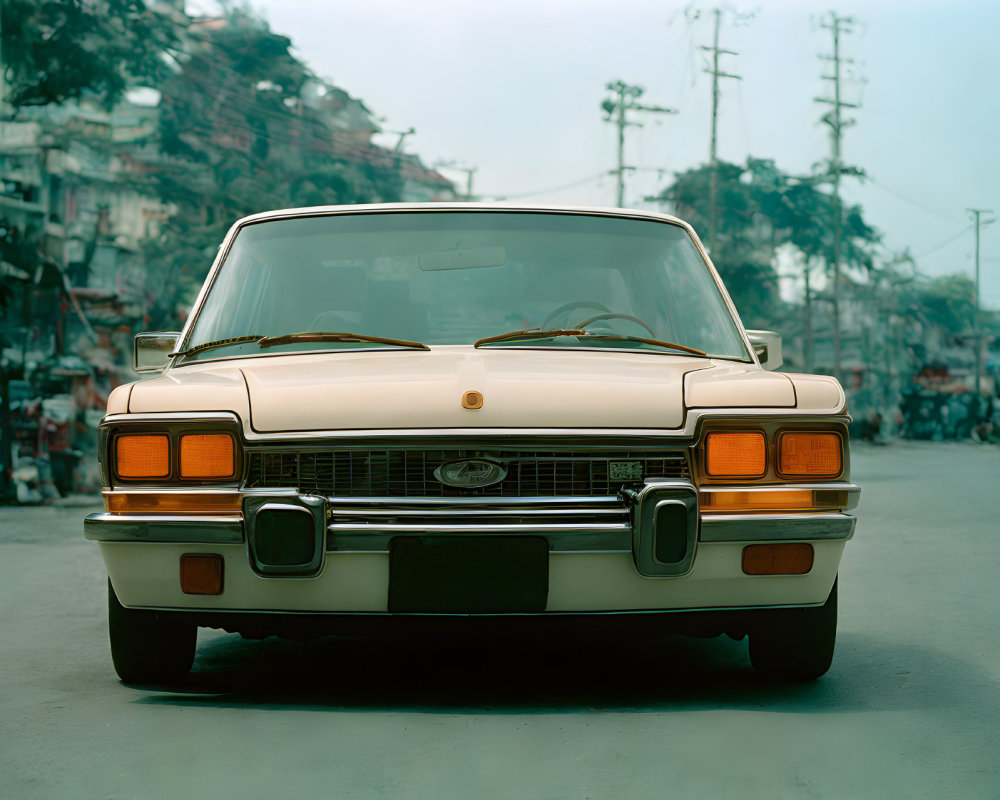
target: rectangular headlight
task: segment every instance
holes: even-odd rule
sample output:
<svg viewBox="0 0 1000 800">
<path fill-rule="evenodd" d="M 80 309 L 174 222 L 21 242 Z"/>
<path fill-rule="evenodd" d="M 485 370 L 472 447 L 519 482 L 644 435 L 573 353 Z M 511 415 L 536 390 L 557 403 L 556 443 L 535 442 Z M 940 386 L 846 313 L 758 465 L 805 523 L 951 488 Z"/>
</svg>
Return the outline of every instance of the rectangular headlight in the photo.
<svg viewBox="0 0 1000 800">
<path fill-rule="evenodd" d="M 762 478 L 767 470 L 767 451 L 765 435 L 761 430 L 748 432 L 715 432 L 707 434 L 705 448 L 705 469 L 708 476 L 714 478 Z"/>
<path fill-rule="evenodd" d="M 115 440 L 115 470 L 118 476 L 129 479 L 148 478 L 167 478 L 170 474 L 169 438 L 164 434 L 130 434 L 117 436 Z"/>
<path fill-rule="evenodd" d="M 184 434 L 180 436 L 179 445 L 180 476 L 185 479 L 202 478 L 226 478 L 233 477 L 235 473 L 235 457 L 233 437 L 228 434 Z"/>
<path fill-rule="evenodd" d="M 792 478 L 837 478 L 843 470 L 843 448 L 841 436 L 835 432 L 813 432 L 785 431 L 779 435 L 777 444 L 778 456 L 777 471 L 781 477 Z"/>
</svg>

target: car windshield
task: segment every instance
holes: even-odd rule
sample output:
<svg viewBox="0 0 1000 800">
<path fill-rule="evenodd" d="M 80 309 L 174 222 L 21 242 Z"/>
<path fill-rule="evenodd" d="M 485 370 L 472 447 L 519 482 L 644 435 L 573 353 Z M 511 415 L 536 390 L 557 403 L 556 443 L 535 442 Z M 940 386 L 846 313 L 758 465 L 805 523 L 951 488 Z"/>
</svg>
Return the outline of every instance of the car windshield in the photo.
<svg viewBox="0 0 1000 800">
<path fill-rule="evenodd" d="M 710 270 L 684 227 L 667 222 L 582 214 L 499 211 L 434 211 L 331 214 L 253 222 L 240 229 L 208 292 L 183 349 L 190 351 L 205 343 L 250 336 L 287 337 L 285 343 L 262 350 L 253 339 L 189 353 L 186 358 L 204 359 L 290 351 L 398 348 L 391 343 L 364 341 L 365 336 L 436 345 L 470 345 L 481 339 L 529 329 L 577 329 L 622 336 L 519 338 L 490 345 L 494 348 L 560 348 L 634 350 L 672 354 L 669 350 L 641 339 L 672 342 L 722 357 L 750 360 L 739 331 Z M 289 337 L 300 332 L 350 333 L 356 337 Z"/>
</svg>

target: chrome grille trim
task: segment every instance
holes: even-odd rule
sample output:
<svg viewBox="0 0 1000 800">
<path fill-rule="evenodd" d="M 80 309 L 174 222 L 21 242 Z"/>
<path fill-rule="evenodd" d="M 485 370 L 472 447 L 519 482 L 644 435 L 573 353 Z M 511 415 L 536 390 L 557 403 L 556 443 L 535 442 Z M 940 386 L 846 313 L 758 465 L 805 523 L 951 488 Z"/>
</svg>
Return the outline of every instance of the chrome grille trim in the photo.
<svg viewBox="0 0 1000 800">
<path fill-rule="evenodd" d="M 387 552 L 390 540 L 399 535 L 482 533 L 536 535 L 546 538 L 551 552 L 628 552 L 631 546 L 631 509 L 619 496 L 573 498 L 390 498 L 368 501 L 355 498 L 327 498 L 327 547 L 328 551 Z"/>
<path fill-rule="evenodd" d="M 500 445 L 481 449 L 438 448 L 412 450 L 402 446 L 383 449 L 324 448 L 320 449 L 248 449 L 245 486 L 249 489 L 270 488 L 294 488 L 301 492 L 349 498 L 421 497 L 442 498 L 463 498 L 583 497 L 616 495 L 623 485 L 640 483 L 645 479 L 690 479 L 690 468 L 686 449 L 621 449 L 523 450 Z M 433 471 L 444 462 L 485 457 L 502 463 L 508 471 L 507 477 L 493 485 L 471 489 L 448 487 L 433 478 Z M 611 477 L 611 462 L 638 462 L 641 466 L 641 478 L 629 480 Z"/>
<path fill-rule="evenodd" d="M 356 533 L 375 532 L 398 533 L 518 533 L 525 534 L 536 533 L 586 531 L 631 531 L 631 525 L 627 523 L 591 523 L 575 522 L 568 524 L 528 523 L 506 524 L 461 524 L 457 523 L 439 524 L 415 524 L 383 523 L 362 525 L 342 523 L 331 523 L 326 527 L 329 532 L 346 531 Z"/>
<path fill-rule="evenodd" d="M 631 510 L 619 497 L 609 496 L 597 498 L 582 498 L 585 502 L 576 502 L 572 499 L 525 498 L 521 499 L 505 498 L 505 502 L 467 498 L 435 500 L 428 498 L 391 498 L 373 503 L 358 501 L 343 503 L 337 498 L 327 498 L 328 531 L 522 531 L 627 530 L 631 528 Z"/>
</svg>

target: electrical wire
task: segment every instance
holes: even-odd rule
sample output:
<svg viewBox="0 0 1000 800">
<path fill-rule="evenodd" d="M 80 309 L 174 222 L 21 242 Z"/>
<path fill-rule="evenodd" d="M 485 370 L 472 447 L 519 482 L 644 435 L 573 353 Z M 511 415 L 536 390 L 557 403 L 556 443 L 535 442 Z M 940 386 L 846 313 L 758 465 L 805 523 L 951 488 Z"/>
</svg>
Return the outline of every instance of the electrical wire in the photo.
<svg viewBox="0 0 1000 800">
<path fill-rule="evenodd" d="M 916 259 L 920 259 L 930 255 L 950 244 L 974 228 L 974 225 L 969 225 L 951 236 L 943 240 L 922 253 L 915 256 Z"/>
<path fill-rule="evenodd" d="M 864 177 L 873 184 L 892 195 L 900 199 L 933 215 L 938 219 L 955 219 L 946 216 L 924 204 L 905 195 L 889 187 L 873 177 L 869 173 Z"/>
<path fill-rule="evenodd" d="M 556 192 L 584 185 L 592 182 L 607 175 L 607 170 L 580 180 L 571 183 L 539 190 L 511 195 L 497 196 L 497 200 L 504 200 L 519 199 Z"/>
</svg>

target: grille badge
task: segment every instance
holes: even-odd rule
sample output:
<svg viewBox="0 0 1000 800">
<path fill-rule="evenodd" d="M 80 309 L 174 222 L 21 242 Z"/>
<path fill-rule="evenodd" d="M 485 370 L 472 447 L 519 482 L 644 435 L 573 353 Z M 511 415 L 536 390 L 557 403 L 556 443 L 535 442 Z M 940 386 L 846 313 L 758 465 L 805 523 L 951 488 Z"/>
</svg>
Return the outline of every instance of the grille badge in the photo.
<svg viewBox="0 0 1000 800">
<path fill-rule="evenodd" d="M 446 485 L 458 488 L 477 488 L 491 485 L 501 481 L 507 476 L 507 471 L 504 466 L 496 462 L 483 459 L 468 459 L 443 463 L 435 469 L 433 475 L 440 482 Z"/>
</svg>

